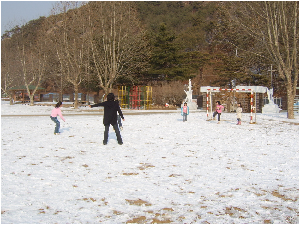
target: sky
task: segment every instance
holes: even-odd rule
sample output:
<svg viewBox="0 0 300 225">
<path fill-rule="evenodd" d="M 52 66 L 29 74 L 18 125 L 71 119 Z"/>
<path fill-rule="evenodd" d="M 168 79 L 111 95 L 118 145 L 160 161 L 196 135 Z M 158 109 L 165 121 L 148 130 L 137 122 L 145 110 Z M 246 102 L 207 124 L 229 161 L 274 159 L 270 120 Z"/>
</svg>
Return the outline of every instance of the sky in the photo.
<svg viewBox="0 0 300 225">
<path fill-rule="evenodd" d="M 17 25 L 22 25 L 30 21 L 31 20 L 37 19 L 41 16 L 49 16 L 52 8 L 55 2 L 56 1 L 1 1 L 1 37 L 7 29 L 8 30 L 9 30 Z"/>
</svg>

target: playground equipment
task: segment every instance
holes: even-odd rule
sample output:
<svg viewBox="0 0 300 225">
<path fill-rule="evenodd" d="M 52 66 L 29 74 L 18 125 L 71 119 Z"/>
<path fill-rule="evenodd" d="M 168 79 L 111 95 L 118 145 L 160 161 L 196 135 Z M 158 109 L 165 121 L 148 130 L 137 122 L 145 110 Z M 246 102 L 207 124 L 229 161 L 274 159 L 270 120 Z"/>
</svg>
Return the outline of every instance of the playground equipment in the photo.
<svg viewBox="0 0 300 225">
<path fill-rule="evenodd" d="M 150 109 L 152 104 L 152 87 L 150 86 L 125 86 L 122 86 L 118 87 L 118 98 L 121 108 L 128 109 Z"/>
<path fill-rule="evenodd" d="M 255 108 L 253 104 L 253 100 L 254 94 L 254 92 L 256 97 L 256 93 L 264 93 L 268 90 L 267 89 L 266 87 L 256 86 L 236 86 L 236 88 L 234 89 L 222 89 L 219 87 L 212 87 L 206 86 L 208 87 L 201 87 L 200 91 L 202 92 L 206 92 L 207 113 L 207 120 L 209 120 L 212 119 L 212 104 L 211 93 L 213 92 L 228 91 L 232 91 L 249 93 L 250 92 L 251 93 L 250 100 L 251 109 L 250 112 L 250 124 L 252 124 L 257 123 L 255 122 L 257 121 L 253 122 L 253 111 Z M 210 106 L 210 119 L 209 118 L 209 104 Z"/>
</svg>

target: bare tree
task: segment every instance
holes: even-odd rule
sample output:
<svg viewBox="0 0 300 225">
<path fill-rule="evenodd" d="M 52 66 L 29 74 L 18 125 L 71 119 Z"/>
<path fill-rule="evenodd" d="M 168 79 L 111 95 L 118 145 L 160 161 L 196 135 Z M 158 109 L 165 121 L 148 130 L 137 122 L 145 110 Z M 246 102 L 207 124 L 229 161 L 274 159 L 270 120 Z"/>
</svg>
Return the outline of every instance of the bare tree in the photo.
<svg viewBox="0 0 300 225">
<path fill-rule="evenodd" d="M 20 82 L 26 87 L 30 100 L 30 105 L 33 106 L 34 104 L 34 96 L 36 92 L 39 88 L 43 79 L 45 74 L 46 56 L 46 51 L 45 51 L 47 44 L 43 37 L 42 25 L 45 18 L 42 17 L 38 19 L 30 21 L 25 25 L 18 29 L 11 37 L 12 45 L 11 51 L 15 54 L 14 58 L 16 63 L 12 65 L 21 69 L 18 71 L 13 72 L 16 73 L 20 73 L 21 80 Z M 13 78 L 18 80 L 18 75 Z M 10 62 L 14 63 L 14 61 Z"/>
<path fill-rule="evenodd" d="M 16 85 L 20 85 L 20 72 L 18 71 L 18 67 L 16 62 L 15 53 L 12 41 L 11 42 L 10 38 L 6 38 L 1 41 L 1 88 L 2 92 L 9 96 L 11 106 L 13 103 L 13 97 L 12 93 L 10 89 L 16 86 Z"/>
<path fill-rule="evenodd" d="M 165 105 L 165 103 L 167 103 L 171 105 L 180 105 L 184 99 L 185 99 L 186 95 L 184 91 L 184 84 L 180 81 L 172 81 L 170 82 L 160 82 L 156 84 L 153 88 L 153 95 L 152 93 L 154 103 L 160 105 Z"/>
<path fill-rule="evenodd" d="M 39 31 L 44 20 L 44 16 L 38 19 L 30 21 L 26 24 L 22 25 L 21 27 L 17 26 L 11 30 L 6 32 L 2 37 L 1 46 L 1 66 L 2 70 L 1 75 L 2 86 L 1 84 L 2 91 L 6 92 L 10 97 L 10 104 L 12 104 L 12 92 L 8 91 L 13 87 L 19 85 L 25 85 L 30 99 L 30 106 L 34 105 L 34 96 L 42 81 L 45 69 L 46 55 L 44 49 L 45 44 L 43 40 L 39 38 Z"/>
<path fill-rule="evenodd" d="M 43 42 L 39 42 L 41 43 L 35 43 L 35 45 L 30 44 L 27 48 L 25 44 L 23 44 L 18 46 L 19 54 L 19 59 L 22 66 L 22 71 L 23 81 L 27 90 L 30 100 L 30 106 L 34 106 L 34 96 L 36 92 L 40 86 L 42 80 L 45 74 L 45 70 L 46 56 L 45 52 L 43 50 Z"/>
<path fill-rule="evenodd" d="M 145 66 L 148 52 L 147 48 L 147 44 L 144 38 L 144 33 L 135 11 L 132 7 L 130 2 L 109 2 L 97 1 L 88 3 L 89 21 L 89 28 L 91 52 L 95 71 L 99 80 L 99 86 L 104 89 L 105 94 L 106 93 L 110 92 L 116 80 L 122 76 L 126 76 L 134 83 L 133 77 L 131 77 L 137 68 L 141 68 Z"/>
<path fill-rule="evenodd" d="M 86 32 L 87 26 L 85 23 L 86 17 L 78 7 L 80 6 L 79 2 L 66 2 L 61 2 L 55 6 L 53 13 L 54 15 L 49 19 L 50 25 L 49 24 L 50 29 L 47 31 L 47 35 L 51 40 L 53 44 L 56 54 L 60 64 L 60 72 L 64 79 L 71 83 L 74 88 L 75 97 L 74 108 L 78 108 L 78 100 L 79 86 L 84 79 L 84 72 L 87 65 L 88 55 L 88 36 Z"/>
<path fill-rule="evenodd" d="M 299 78 L 299 1 L 272 1 L 270 2 L 229 2 L 225 4 L 228 14 L 232 22 L 238 25 L 245 33 L 249 35 L 259 43 L 261 48 L 251 49 L 251 51 L 267 60 L 272 64 L 276 65 L 280 77 L 284 80 L 287 93 L 288 105 L 288 118 L 294 118 L 293 105 Z"/>
</svg>

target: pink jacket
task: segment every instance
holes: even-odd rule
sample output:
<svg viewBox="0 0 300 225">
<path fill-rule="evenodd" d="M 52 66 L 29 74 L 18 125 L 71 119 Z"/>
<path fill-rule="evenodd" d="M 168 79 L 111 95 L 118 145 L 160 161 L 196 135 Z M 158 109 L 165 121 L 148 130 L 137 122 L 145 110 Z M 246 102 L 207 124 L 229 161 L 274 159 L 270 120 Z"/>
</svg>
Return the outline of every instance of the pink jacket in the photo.
<svg viewBox="0 0 300 225">
<path fill-rule="evenodd" d="M 183 106 L 181 109 L 181 114 L 183 117 L 183 113 L 187 113 L 185 114 L 189 115 L 189 107 L 187 106 Z"/>
<path fill-rule="evenodd" d="M 225 108 L 221 105 L 217 105 L 216 107 L 216 111 L 219 113 L 222 113 L 222 110 Z"/>
<path fill-rule="evenodd" d="M 65 122 L 65 120 L 63 116 L 62 117 L 62 113 L 60 109 L 61 108 L 54 108 L 51 113 L 51 117 L 57 117 L 59 115 L 61 119 Z"/>
<path fill-rule="evenodd" d="M 183 106 L 183 112 L 186 113 L 187 113 L 187 106 Z"/>
</svg>

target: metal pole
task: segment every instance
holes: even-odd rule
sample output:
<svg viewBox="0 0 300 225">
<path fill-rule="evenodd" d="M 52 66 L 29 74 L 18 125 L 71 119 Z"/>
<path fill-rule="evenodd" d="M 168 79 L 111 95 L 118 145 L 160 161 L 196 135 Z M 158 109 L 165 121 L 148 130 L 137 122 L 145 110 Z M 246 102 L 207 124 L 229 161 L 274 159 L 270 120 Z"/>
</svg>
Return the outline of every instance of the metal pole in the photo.
<svg viewBox="0 0 300 225">
<path fill-rule="evenodd" d="M 255 122 L 256 124 L 256 120 L 257 106 L 257 96 L 256 95 L 257 93 L 255 91 Z"/>
<path fill-rule="evenodd" d="M 210 94 L 210 108 L 211 110 L 210 117 L 212 120 L 212 100 L 211 91 Z"/>
<path fill-rule="evenodd" d="M 251 88 L 251 111 L 250 120 L 250 124 L 254 123 L 253 122 L 253 115 L 252 117 L 253 109 L 253 91 Z"/>
<path fill-rule="evenodd" d="M 274 71 L 275 72 L 277 70 L 273 70 L 272 63 L 271 65 L 271 69 L 267 71 L 270 71 L 271 73 L 270 72 L 271 78 L 271 88 L 273 88 L 273 83 L 272 72 Z"/>
<path fill-rule="evenodd" d="M 207 108 L 206 106 L 207 110 L 207 121 L 208 119 L 208 109 L 209 111 L 208 103 L 208 89 L 206 95 Z"/>
<path fill-rule="evenodd" d="M 271 88 L 273 88 L 273 85 L 272 82 L 273 84 L 272 79 L 272 70 L 273 72 L 272 67 L 272 63 L 271 66 Z"/>
</svg>

